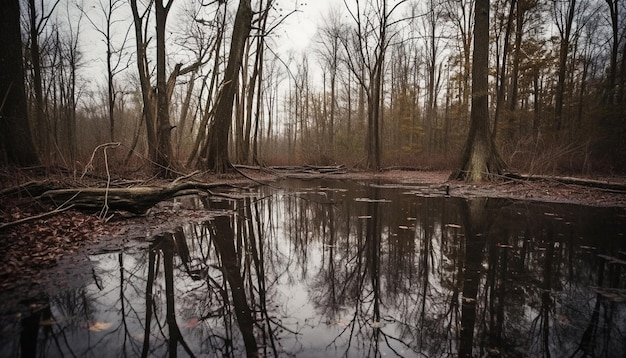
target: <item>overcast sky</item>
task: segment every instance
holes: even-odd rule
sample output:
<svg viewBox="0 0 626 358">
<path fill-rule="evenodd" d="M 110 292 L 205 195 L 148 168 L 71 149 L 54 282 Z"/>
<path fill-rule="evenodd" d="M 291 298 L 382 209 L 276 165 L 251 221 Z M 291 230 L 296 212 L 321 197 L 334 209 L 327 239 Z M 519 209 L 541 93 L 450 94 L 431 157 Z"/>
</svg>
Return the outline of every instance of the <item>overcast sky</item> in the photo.
<svg viewBox="0 0 626 358">
<path fill-rule="evenodd" d="M 277 46 L 275 50 L 286 54 L 289 50 L 304 51 L 314 42 L 318 24 L 322 23 L 321 18 L 327 13 L 329 8 L 343 8 L 344 4 L 342 0 L 276 0 L 277 9 L 282 9 L 281 13 L 288 14 L 297 8 L 296 12 L 291 14 L 276 31 Z M 102 35 L 97 33 L 90 22 L 83 18 L 81 26 L 81 48 L 89 67 L 97 68 L 104 66 L 105 56 L 105 49 Z M 89 14 L 97 23 L 97 18 L 101 16 L 101 10 L 99 10 L 98 1 L 107 2 L 109 0 L 82 0 Z M 118 19 L 124 18 L 122 27 L 132 26 L 132 19 L 129 6 L 125 3 L 117 12 Z M 177 18 L 175 7 L 168 19 L 168 29 L 173 30 L 176 26 L 175 22 Z M 56 9 L 58 18 L 66 18 L 67 14 L 64 4 L 60 4 Z M 127 43 L 128 51 L 133 51 L 134 39 Z M 43 0 L 46 7 L 52 6 L 53 0 Z M 175 0 L 174 5 L 181 4 L 185 1 L 192 0 Z M 81 2 L 81 0 L 63 0 L 70 3 Z M 124 29 L 116 28 L 116 32 L 124 32 Z M 104 28 L 104 21 L 98 25 Z"/>
<path fill-rule="evenodd" d="M 332 3 L 336 3 L 336 6 L 344 6 L 342 0 L 309 0 L 299 2 L 298 7 L 299 11 L 291 15 L 286 21 L 285 26 L 280 30 L 281 36 L 285 41 L 285 47 L 290 47 L 296 50 L 303 50 L 307 48 L 314 39 L 317 30 L 317 26 L 321 23 L 321 18 L 326 14 Z M 285 3 L 291 0 L 281 1 Z"/>
</svg>

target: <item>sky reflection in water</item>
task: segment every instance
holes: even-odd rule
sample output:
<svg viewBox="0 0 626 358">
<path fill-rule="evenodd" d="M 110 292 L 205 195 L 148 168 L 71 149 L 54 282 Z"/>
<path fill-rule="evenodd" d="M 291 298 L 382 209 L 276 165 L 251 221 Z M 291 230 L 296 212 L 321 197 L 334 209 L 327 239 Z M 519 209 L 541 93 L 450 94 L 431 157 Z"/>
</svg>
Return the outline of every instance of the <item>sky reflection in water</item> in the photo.
<svg viewBox="0 0 626 358">
<path fill-rule="evenodd" d="M 80 288 L 50 298 L 47 306 L 16 323 L 13 331 L 5 329 L 0 337 L 0 356 L 75 356 L 79 357 L 218 356 L 273 355 L 305 357 L 332 356 L 521 356 L 626 356 L 626 238 L 626 218 L 623 210 L 481 198 L 466 199 L 427 195 L 419 188 L 330 181 L 282 183 L 290 189 L 259 188 L 259 192 L 238 200 L 183 199 L 181 204 L 216 210 L 215 218 L 203 223 L 192 223 L 155 237 L 148 249 L 92 255 L 93 280 Z"/>
</svg>

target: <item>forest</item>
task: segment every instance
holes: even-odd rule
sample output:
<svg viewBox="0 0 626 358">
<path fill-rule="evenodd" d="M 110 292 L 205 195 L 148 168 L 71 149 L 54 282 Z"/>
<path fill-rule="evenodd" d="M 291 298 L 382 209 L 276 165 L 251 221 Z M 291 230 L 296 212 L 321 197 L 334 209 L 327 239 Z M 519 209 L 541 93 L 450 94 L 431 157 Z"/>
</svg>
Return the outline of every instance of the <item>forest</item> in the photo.
<svg viewBox="0 0 626 358">
<path fill-rule="evenodd" d="M 457 169 L 471 128 L 473 100 L 483 93 L 488 101 L 482 114 L 486 124 L 482 135 L 495 145 L 500 169 L 533 174 L 623 174 L 626 155 L 626 2 L 615 0 L 437 0 L 334 0 L 323 10 L 299 1 L 257 0 L 226 1 L 134 0 L 11 0 L 2 2 L 2 70 L 0 85 L 2 119 L 0 161 L 5 166 L 33 166 L 60 167 L 77 174 L 92 169 L 130 174 L 140 172 L 169 179 L 194 170 L 222 173 L 234 165 L 338 165 L 375 170 L 393 167 L 445 170 Z M 303 50 L 285 45 L 299 20 L 313 18 L 318 28 Z M 473 87 L 477 42 L 485 43 L 485 87 Z M 481 26 L 476 15 L 487 13 Z"/>
<path fill-rule="evenodd" d="M 383 356 L 624 356 L 625 327 L 626 87 L 626 1 L 620 0 L 261 0 L 1 0 L 0 5 L 0 269 L 0 356 L 232 356 Z"/>
</svg>

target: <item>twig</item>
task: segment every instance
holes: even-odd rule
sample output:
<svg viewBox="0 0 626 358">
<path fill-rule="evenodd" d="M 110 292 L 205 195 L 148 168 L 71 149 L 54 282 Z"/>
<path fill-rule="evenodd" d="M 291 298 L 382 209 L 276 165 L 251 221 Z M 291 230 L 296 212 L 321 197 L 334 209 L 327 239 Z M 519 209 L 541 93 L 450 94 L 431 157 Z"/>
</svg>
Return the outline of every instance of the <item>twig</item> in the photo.
<svg viewBox="0 0 626 358">
<path fill-rule="evenodd" d="M 182 176 L 179 177 L 174 180 L 171 185 L 173 186 L 183 180 L 188 179 L 200 173 L 199 169 L 189 174 Z"/>
<path fill-rule="evenodd" d="M 93 161 L 95 157 L 96 152 L 101 148 L 103 149 L 103 154 L 105 163 L 105 168 L 107 176 L 106 192 L 104 198 L 104 205 L 101 210 L 99 216 L 100 219 L 106 218 L 107 213 L 109 208 L 108 203 L 108 193 L 110 186 L 111 182 L 111 178 L 110 171 L 108 163 L 108 156 L 107 149 L 117 147 L 122 144 L 119 142 L 111 142 L 109 143 L 105 143 L 97 146 L 92 153 L 91 157 L 89 161 L 85 167 L 80 179 L 83 179 L 89 169 L 93 167 Z"/>
<path fill-rule="evenodd" d="M 104 205 L 101 211 L 99 216 L 101 219 L 105 219 L 107 220 L 111 218 L 106 218 L 108 211 L 109 208 L 108 203 L 108 194 L 110 187 L 111 178 L 108 163 L 108 157 L 107 150 L 110 146 L 106 146 L 104 147 L 103 148 L 103 152 L 105 163 L 105 167 L 107 175 L 107 182 L 105 196 L 104 201 Z M 119 146 L 119 141 L 115 147 Z"/>
<path fill-rule="evenodd" d="M 236 172 L 247 179 L 260 185 L 267 186 L 274 188 L 278 188 L 275 186 L 274 186 L 270 183 L 264 182 L 260 182 L 262 181 L 253 178 L 247 175 L 237 168 L 232 164 L 229 163 L 230 167 Z"/>
<path fill-rule="evenodd" d="M 100 145 L 96 147 L 92 153 L 91 157 L 89 161 L 85 167 L 80 179 L 83 179 L 87 172 L 90 168 L 93 168 L 93 161 L 96 153 L 98 149 L 102 148 L 117 147 L 121 145 L 121 143 L 119 142 L 112 142 L 110 143 L 105 143 Z M 106 155 L 106 150 L 105 152 L 105 157 Z"/>
<path fill-rule="evenodd" d="M 58 208 L 48 212 L 24 218 L 14 221 L 6 223 L 0 224 L 0 230 L 6 229 L 6 228 L 21 224 L 22 223 L 47 217 L 58 214 L 71 208 L 75 205 L 72 204 L 68 206 L 63 208 Z"/>
</svg>

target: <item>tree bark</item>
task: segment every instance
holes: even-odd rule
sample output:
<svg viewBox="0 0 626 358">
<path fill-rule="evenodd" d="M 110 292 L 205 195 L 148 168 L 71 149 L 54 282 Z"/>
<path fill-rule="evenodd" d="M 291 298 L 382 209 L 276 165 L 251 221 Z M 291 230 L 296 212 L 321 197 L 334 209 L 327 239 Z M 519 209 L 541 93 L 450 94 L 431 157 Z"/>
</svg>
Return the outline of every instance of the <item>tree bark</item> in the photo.
<svg viewBox="0 0 626 358">
<path fill-rule="evenodd" d="M 494 121 L 492 135 L 495 141 L 497 137 L 500 115 L 504 106 L 507 71 L 507 63 L 510 50 L 510 35 L 512 28 L 513 20 L 515 13 L 516 0 L 511 0 L 503 43 L 502 59 L 498 81 L 499 82 L 496 87 L 496 106 L 494 116 Z M 509 139 L 513 138 L 510 132 L 510 128 L 507 128 L 508 136 Z"/>
<path fill-rule="evenodd" d="M 210 128 L 208 140 L 203 151 L 206 169 L 212 170 L 216 173 L 223 173 L 231 168 L 228 151 L 229 145 L 229 134 L 232 122 L 233 106 L 234 99 L 238 84 L 238 80 L 246 39 L 250 34 L 253 14 L 250 0 L 240 0 L 234 23 L 231 46 L 226 70 L 224 76 L 224 81 L 217 101 L 214 120 Z"/>
<path fill-rule="evenodd" d="M 213 67 L 211 71 L 210 79 L 208 82 L 209 75 L 207 75 L 203 81 L 203 85 L 208 89 L 207 98 L 211 99 L 214 98 L 213 93 L 218 87 L 219 82 L 221 57 L 222 42 L 224 37 L 224 32 L 226 21 L 226 16 L 227 12 L 225 9 L 217 22 L 219 27 L 217 30 L 216 38 L 211 50 L 214 56 Z M 212 108 L 210 101 L 207 101 L 204 109 L 202 118 L 198 126 L 199 130 L 193 144 L 187 160 L 187 165 L 189 166 L 196 162 L 201 161 L 204 155 L 201 151 L 206 147 L 208 123 L 211 118 L 214 117 L 214 108 Z"/>
<path fill-rule="evenodd" d="M 156 18 L 156 44 L 157 74 L 157 105 L 156 132 L 157 146 L 156 159 L 154 164 L 156 173 L 159 177 L 166 178 L 171 178 L 174 176 L 173 171 L 173 160 L 172 156 L 173 152 L 171 144 L 171 133 L 172 127 L 170 123 L 169 108 L 169 100 L 167 92 L 166 62 L 165 51 L 165 32 L 167 16 L 173 0 L 169 0 L 164 7 L 163 0 L 158 0 L 155 2 Z"/>
<path fill-rule="evenodd" d="M 562 125 L 564 101 L 565 95 L 565 86 L 566 78 L 567 62 L 571 38 L 571 32 L 576 6 L 576 0 L 569 0 L 569 4 L 567 12 L 567 18 L 565 21 L 564 28 L 560 28 L 560 44 L 558 68 L 558 79 L 555 96 L 554 128 L 558 131 L 561 129 Z"/>
<path fill-rule="evenodd" d="M 41 58 L 39 42 L 39 27 L 37 23 L 37 15 L 35 1 L 29 0 L 30 45 L 30 58 L 32 65 L 34 100 L 34 109 L 36 129 L 37 136 L 36 137 L 39 144 L 40 153 L 49 153 L 50 147 L 49 141 L 51 130 L 49 123 L 44 116 L 43 106 L 44 106 L 42 83 L 41 66 Z"/>
<path fill-rule="evenodd" d="M 24 80 L 24 69 L 22 59 L 22 46 L 20 30 L 20 12 L 18 0 L 8 0 L 0 2 L 0 54 L 0 164 L 8 164 L 22 166 L 37 165 L 39 161 L 33 144 L 27 111 Z"/>
<path fill-rule="evenodd" d="M 617 68 L 618 64 L 619 46 L 620 40 L 619 35 L 619 6 L 617 0 L 605 0 L 609 8 L 611 31 L 611 50 L 607 86 L 604 98 L 604 102 L 610 105 L 615 103 L 616 98 Z"/>
<path fill-rule="evenodd" d="M 522 50 L 522 42 L 525 18 L 525 13 L 535 4 L 530 4 L 520 1 L 517 2 L 516 26 L 514 47 L 515 49 L 511 78 L 512 77 L 509 106 L 509 111 L 514 115 L 509 119 L 514 120 L 515 114 L 517 107 L 519 87 L 519 83 L 520 63 L 523 55 Z"/>
<path fill-rule="evenodd" d="M 140 15 L 137 5 L 137 0 L 130 0 L 130 3 L 133 15 L 136 45 L 137 49 L 136 55 L 136 59 L 141 87 L 143 106 L 143 114 L 146 124 L 146 128 L 148 148 L 148 156 L 151 160 L 155 161 L 157 149 L 156 141 L 154 102 L 152 89 L 148 67 L 147 56 L 147 44 L 144 38 L 143 22 L 145 14 Z"/>
<path fill-rule="evenodd" d="M 471 121 L 470 128 L 459 168 L 451 174 L 450 179 L 454 179 L 470 181 L 479 181 L 496 178 L 504 172 L 506 165 L 500 156 L 490 132 L 488 93 L 489 35 L 489 0 L 477 0 L 475 4 L 475 22 L 472 76 L 472 94 Z"/>
</svg>

